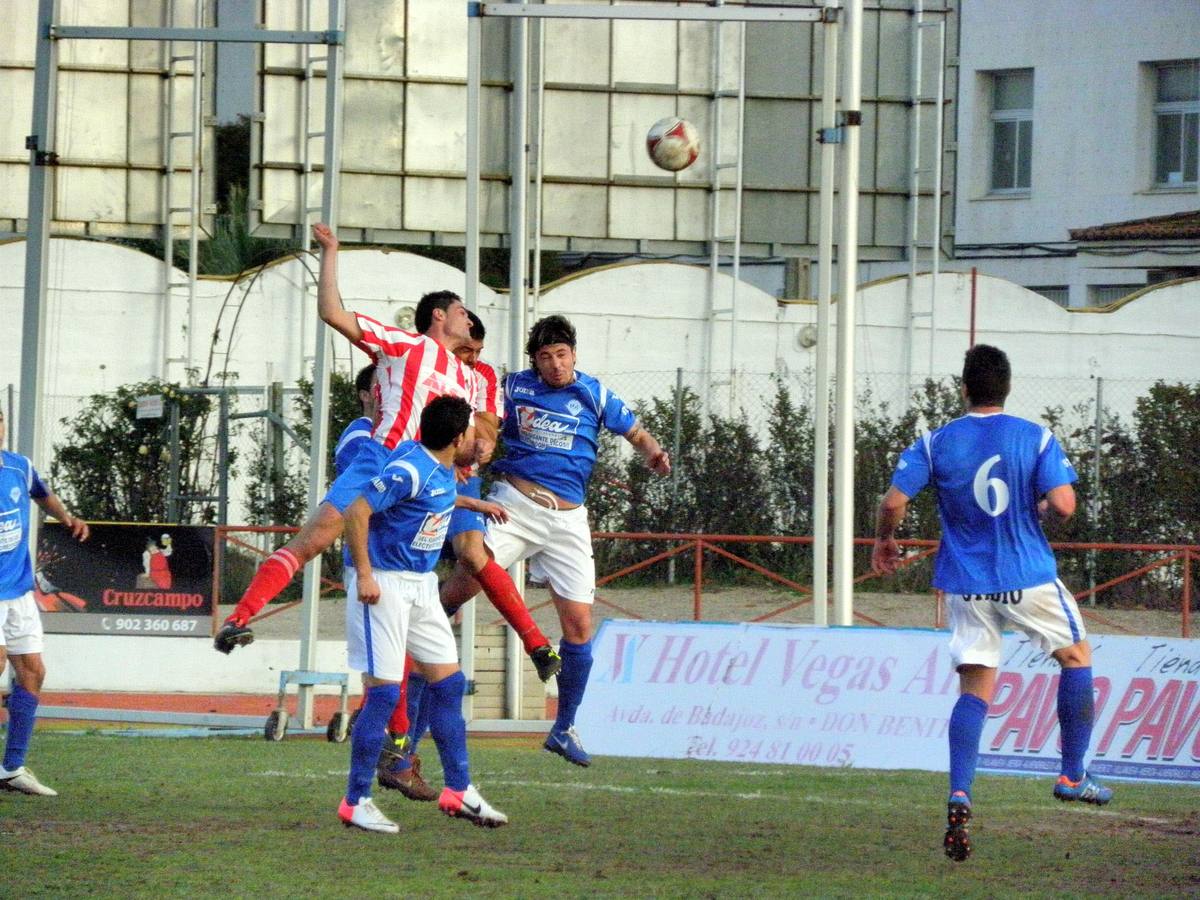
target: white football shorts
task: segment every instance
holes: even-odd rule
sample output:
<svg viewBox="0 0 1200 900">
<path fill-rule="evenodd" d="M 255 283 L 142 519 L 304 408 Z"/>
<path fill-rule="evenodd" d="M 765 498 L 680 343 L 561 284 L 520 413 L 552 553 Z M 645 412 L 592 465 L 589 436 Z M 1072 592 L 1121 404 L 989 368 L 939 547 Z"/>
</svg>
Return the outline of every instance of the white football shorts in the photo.
<svg viewBox="0 0 1200 900">
<path fill-rule="evenodd" d="M 44 649 L 44 638 L 40 612 L 32 592 L 27 592 L 21 596 L 8 600 L 0 600 L 0 647 L 4 647 L 9 655 L 40 654 Z"/>
<path fill-rule="evenodd" d="M 528 560 L 530 577 L 534 580 L 548 582 L 557 596 L 565 600 L 592 604 L 595 592 L 595 572 L 590 529 L 585 505 L 569 510 L 553 510 L 534 502 L 505 481 L 498 481 L 493 486 L 488 499 L 505 507 L 510 518 L 506 523 L 488 522 L 485 540 L 499 566 L 506 568 L 519 561 Z"/>
<path fill-rule="evenodd" d="M 990 594 L 944 594 L 952 636 L 949 646 L 954 665 L 981 665 L 998 669 L 1001 659 L 1002 631 L 1005 627 L 1022 631 L 1044 651 L 1048 653 L 1068 647 L 1085 639 L 1087 635 L 1075 598 L 1061 581 L 1056 581 L 1027 589 Z"/>
<path fill-rule="evenodd" d="M 417 663 L 458 663 L 458 652 L 448 619 L 439 601 L 436 574 L 377 570 L 373 574 L 381 590 L 380 600 L 371 606 L 357 601 L 357 571 L 349 566 L 345 574 L 347 596 L 346 613 L 346 634 L 349 666 L 385 681 L 403 681 L 406 651 Z"/>
</svg>

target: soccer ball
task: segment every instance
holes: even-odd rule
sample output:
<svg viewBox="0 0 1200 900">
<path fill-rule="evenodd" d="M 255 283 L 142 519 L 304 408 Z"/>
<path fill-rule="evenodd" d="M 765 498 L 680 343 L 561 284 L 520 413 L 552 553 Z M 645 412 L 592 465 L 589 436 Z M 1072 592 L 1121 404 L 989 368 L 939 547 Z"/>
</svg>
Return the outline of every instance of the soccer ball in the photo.
<svg viewBox="0 0 1200 900">
<path fill-rule="evenodd" d="M 658 120 L 649 130 L 646 141 L 648 154 L 656 166 L 668 171 L 677 171 L 687 168 L 698 158 L 700 147 L 699 138 L 695 127 L 687 120 L 672 116 Z"/>
</svg>

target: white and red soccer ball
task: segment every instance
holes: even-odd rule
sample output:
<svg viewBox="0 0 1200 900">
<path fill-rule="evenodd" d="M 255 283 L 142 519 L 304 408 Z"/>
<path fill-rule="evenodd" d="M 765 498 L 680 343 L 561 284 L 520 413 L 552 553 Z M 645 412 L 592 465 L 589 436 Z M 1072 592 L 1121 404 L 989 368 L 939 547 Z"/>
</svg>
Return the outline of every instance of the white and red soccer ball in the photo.
<svg viewBox="0 0 1200 900">
<path fill-rule="evenodd" d="M 687 120 L 672 116 L 658 120 L 649 130 L 646 141 L 648 154 L 656 166 L 668 171 L 679 171 L 688 167 L 698 158 L 700 147 L 699 136 L 694 126 Z"/>
</svg>

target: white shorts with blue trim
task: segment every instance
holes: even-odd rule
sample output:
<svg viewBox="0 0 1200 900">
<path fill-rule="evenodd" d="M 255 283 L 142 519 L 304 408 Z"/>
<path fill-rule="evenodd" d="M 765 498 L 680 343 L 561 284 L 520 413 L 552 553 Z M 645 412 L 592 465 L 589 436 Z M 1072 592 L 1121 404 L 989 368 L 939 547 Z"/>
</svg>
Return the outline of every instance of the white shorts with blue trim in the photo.
<svg viewBox="0 0 1200 900">
<path fill-rule="evenodd" d="M 1021 590 L 987 594 L 944 594 L 952 636 L 949 646 L 954 666 L 977 665 L 998 668 L 1001 660 L 1002 632 L 1005 627 L 1022 631 L 1047 654 L 1083 641 L 1087 636 L 1075 598 L 1060 580 L 1049 583 Z"/>
<path fill-rule="evenodd" d="M 544 507 L 530 499 L 506 482 L 498 481 L 493 486 L 488 499 L 505 507 L 508 513 L 508 522 L 488 521 L 485 541 L 498 565 L 506 569 L 514 563 L 528 559 L 530 577 L 537 581 L 548 582 L 557 596 L 564 600 L 592 604 L 595 593 L 595 569 L 590 529 L 586 506 L 581 506 L 568 510 L 555 510 Z"/>
<path fill-rule="evenodd" d="M 18 597 L 6 600 L 0 600 L 0 648 L 4 648 L 9 655 L 41 654 L 44 649 L 44 635 L 39 609 L 31 591 Z"/>
<path fill-rule="evenodd" d="M 345 574 L 347 595 L 346 614 L 346 634 L 349 666 L 381 680 L 399 682 L 403 680 L 406 652 L 417 662 L 432 664 L 458 663 L 458 652 L 448 619 L 439 601 L 436 574 L 374 570 L 373 575 L 382 592 L 377 603 L 369 605 L 357 602 L 357 571 L 350 567 Z"/>
</svg>

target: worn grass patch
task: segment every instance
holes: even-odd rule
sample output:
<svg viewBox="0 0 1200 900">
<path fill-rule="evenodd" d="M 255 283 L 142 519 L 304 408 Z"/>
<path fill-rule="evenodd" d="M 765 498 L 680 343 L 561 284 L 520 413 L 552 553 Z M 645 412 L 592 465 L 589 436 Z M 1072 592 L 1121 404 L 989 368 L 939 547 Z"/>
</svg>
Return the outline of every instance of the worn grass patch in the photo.
<svg viewBox="0 0 1200 900">
<path fill-rule="evenodd" d="M 975 855 L 954 865 L 943 857 L 944 775 L 600 757 L 585 771 L 540 751 L 536 738 L 472 739 L 472 777 L 492 803 L 507 812 L 513 824 L 498 830 L 479 829 L 380 789 L 375 801 L 402 826 L 399 837 L 345 830 L 334 816 L 348 766 L 348 747 L 312 740 L 130 738 L 38 731 L 30 765 L 62 795 L 52 799 L 0 793 L 0 896 L 196 897 L 605 896 L 827 896 L 1186 895 L 1200 890 L 1200 791 L 1193 787 L 1116 784 L 1117 799 L 1105 809 L 1056 803 L 1049 778 L 981 777 L 976 786 Z M 432 783 L 441 783 L 432 745 L 424 768 Z"/>
</svg>

